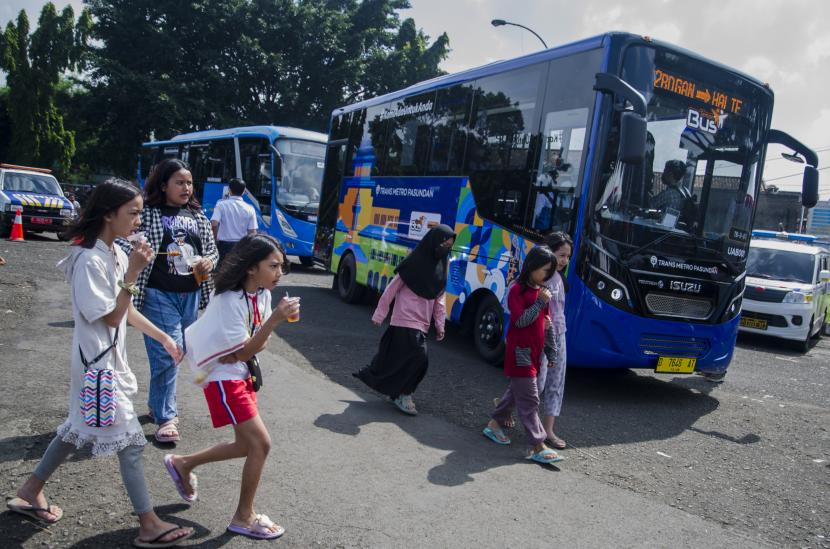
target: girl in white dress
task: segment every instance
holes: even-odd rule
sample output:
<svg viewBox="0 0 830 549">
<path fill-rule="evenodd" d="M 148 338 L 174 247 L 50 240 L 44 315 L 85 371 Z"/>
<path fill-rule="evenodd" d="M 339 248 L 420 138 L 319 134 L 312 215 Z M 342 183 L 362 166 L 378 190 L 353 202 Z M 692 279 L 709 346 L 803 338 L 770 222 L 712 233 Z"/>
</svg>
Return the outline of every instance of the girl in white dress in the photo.
<svg viewBox="0 0 830 549">
<path fill-rule="evenodd" d="M 131 299 L 137 276 L 152 260 L 153 253 L 146 242 L 137 242 L 129 258 L 114 242 L 116 237 L 127 237 L 139 226 L 143 200 L 138 190 L 126 181 L 112 179 L 97 186 L 77 223 L 68 233 L 74 244 L 71 254 L 57 265 L 64 270 L 71 289 L 74 325 L 70 372 L 69 413 L 33 473 L 7 504 L 12 511 L 26 515 L 44 524 L 52 524 L 61 519 L 63 512 L 58 506 L 48 505 L 43 489 L 47 480 L 74 449 L 91 443 L 93 456 L 118 455 L 122 479 L 139 520 L 139 534 L 133 543 L 139 547 L 170 547 L 193 535 L 193 530 L 163 521 L 154 512 L 144 477 L 142 453 L 146 440 L 131 402 L 137 393 L 136 379 L 127 362 L 125 334 L 127 322 L 148 336 L 158 340 L 177 361 L 182 353 L 172 338 L 154 326 L 133 307 Z M 113 375 L 115 411 L 113 424 L 104 427 L 90 426 L 85 421 L 80 398 L 85 372 L 84 361 L 91 362 L 100 355 L 100 359 L 89 367 L 112 369 Z"/>
</svg>

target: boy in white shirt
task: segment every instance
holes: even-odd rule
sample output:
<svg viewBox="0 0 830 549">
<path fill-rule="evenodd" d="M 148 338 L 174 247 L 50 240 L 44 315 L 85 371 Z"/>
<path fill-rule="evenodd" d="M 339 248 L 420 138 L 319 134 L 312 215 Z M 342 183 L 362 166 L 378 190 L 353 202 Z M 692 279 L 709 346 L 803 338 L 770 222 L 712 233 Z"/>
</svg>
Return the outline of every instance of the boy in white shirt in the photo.
<svg viewBox="0 0 830 549">
<path fill-rule="evenodd" d="M 244 180 L 234 178 L 229 181 L 229 189 L 230 195 L 217 203 L 211 219 L 211 223 L 220 257 L 220 262 L 239 240 L 249 234 L 255 234 L 257 230 L 256 212 L 254 207 L 244 201 L 243 197 L 246 187 Z"/>
</svg>

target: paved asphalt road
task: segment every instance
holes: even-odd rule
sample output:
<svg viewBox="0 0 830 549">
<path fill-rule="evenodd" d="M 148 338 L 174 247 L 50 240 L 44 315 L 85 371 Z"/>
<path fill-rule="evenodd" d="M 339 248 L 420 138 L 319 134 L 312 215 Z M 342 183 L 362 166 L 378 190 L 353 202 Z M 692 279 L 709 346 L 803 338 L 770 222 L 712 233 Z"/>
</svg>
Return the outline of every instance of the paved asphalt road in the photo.
<svg viewBox="0 0 830 549">
<path fill-rule="evenodd" d="M 830 336 L 803 355 L 780 343 L 742 337 L 725 384 L 713 385 L 698 377 L 657 376 L 649 372 L 570 371 L 559 433 L 572 444 L 558 473 L 521 461 L 525 445 L 518 431 L 512 448 L 495 447 L 479 435 L 494 398 L 506 387 L 500 370 L 478 361 L 470 342 L 452 329 L 444 343 L 430 342 L 431 370 L 415 397 L 421 416 L 404 418 L 350 375 L 371 358 L 382 331 L 370 324 L 371 304 L 345 305 L 331 292 L 331 277 L 319 270 L 297 267 L 278 290 L 302 297 L 302 322 L 279 329 L 269 349 L 260 409 L 272 432 L 274 447 L 258 501 L 266 513 L 285 524 L 289 533 L 279 544 L 286 547 L 366 547 L 417 546 L 548 547 L 552 545 L 593 547 L 742 546 L 830 547 L 830 448 L 828 398 Z M 10 263 L 0 269 L 0 381 L 6 395 L 0 403 L 0 482 L 8 496 L 32 469 L 65 414 L 67 357 L 72 325 L 65 288 L 54 266 L 67 247 L 49 237 L 32 237 L 24 244 L 0 243 L 0 252 Z M 45 531 L 7 512 L 0 514 L 0 546 L 116 546 L 130 542 L 134 524 L 113 460 L 93 460 L 82 450 L 49 482 L 49 495 L 68 512 L 62 523 Z M 239 463 L 214 464 L 202 472 L 202 500 L 190 510 L 178 502 L 160 466 L 165 448 L 148 445 L 145 454 L 149 483 L 159 510 L 180 522 L 198 524 L 196 544 L 207 547 L 250 545 L 222 533 L 238 486 Z M 179 392 L 183 432 L 182 452 L 227 438 L 228 434 L 210 428 L 201 394 L 183 376 Z M 146 388 L 146 357 L 139 337 L 130 334 L 129 357 L 142 389 Z"/>
</svg>

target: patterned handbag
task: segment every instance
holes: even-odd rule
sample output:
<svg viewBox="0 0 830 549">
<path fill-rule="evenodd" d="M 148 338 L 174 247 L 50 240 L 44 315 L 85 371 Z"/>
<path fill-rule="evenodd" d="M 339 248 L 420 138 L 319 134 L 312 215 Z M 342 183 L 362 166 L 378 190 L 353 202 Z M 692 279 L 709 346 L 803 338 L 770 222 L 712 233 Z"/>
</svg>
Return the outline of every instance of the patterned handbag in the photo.
<svg viewBox="0 0 830 549">
<path fill-rule="evenodd" d="M 80 358 L 84 366 L 84 377 L 80 395 L 81 410 L 84 417 L 85 424 L 92 427 L 109 427 L 115 422 L 116 409 L 115 390 L 113 370 L 106 368 L 94 369 L 90 367 L 98 362 L 108 353 L 115 348 L 118 336 L 118 328 L 116 328 L 112 343 L 91 361 L 86 360 L 79 345 Z"/>
</svg>

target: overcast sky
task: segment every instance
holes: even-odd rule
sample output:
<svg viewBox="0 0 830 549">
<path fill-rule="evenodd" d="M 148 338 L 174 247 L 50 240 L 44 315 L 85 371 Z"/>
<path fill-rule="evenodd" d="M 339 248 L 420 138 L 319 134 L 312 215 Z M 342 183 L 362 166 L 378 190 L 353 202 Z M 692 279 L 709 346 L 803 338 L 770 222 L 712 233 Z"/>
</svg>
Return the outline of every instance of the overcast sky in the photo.
<svg viewBox="0 0 830 549">
<path fill-rule="evenodd" d="M 646 0 L 623 2 L 616 0 L 584 0 L 580 2 L 565 2 L 554 0 L 410 0 L 414 8 L 401 13 L 412 18 L 431 38 L 447 31 L 452 51 L 442 67 L 451 72 L 536 51 L 542 47 L 537 38 L 525 30 L 514 27 L 492 27 L 489 22 L 496 17 L 532 27 L 551 47 L 611 30 L 618 30 L 647 35 L 675 44 L 742 71 L 770 84 L 776 96 L 772 127 L 786 131 L 818 151 L 820 168 L 830 165 L 830 1 L 824 0 Z M 0 21 L 4 24 L 25 8 L 34 23 L 44 0 L 5 0 L 0 7 Z M 770 147 L 764 176 L 766 180 L 801 172 L 800 166 L 777 158 L 781 149 Z M 799 190 L 801 179 L 800 175 L 770 182 L 788 190 Z M 821 199 L 827 199 L 830 192 L 830 170 L 821 170 Z M 60 9 L 69 2 L 78 10 L 83 2 L 76 0 L 53 2 Z"/>
</svg>

